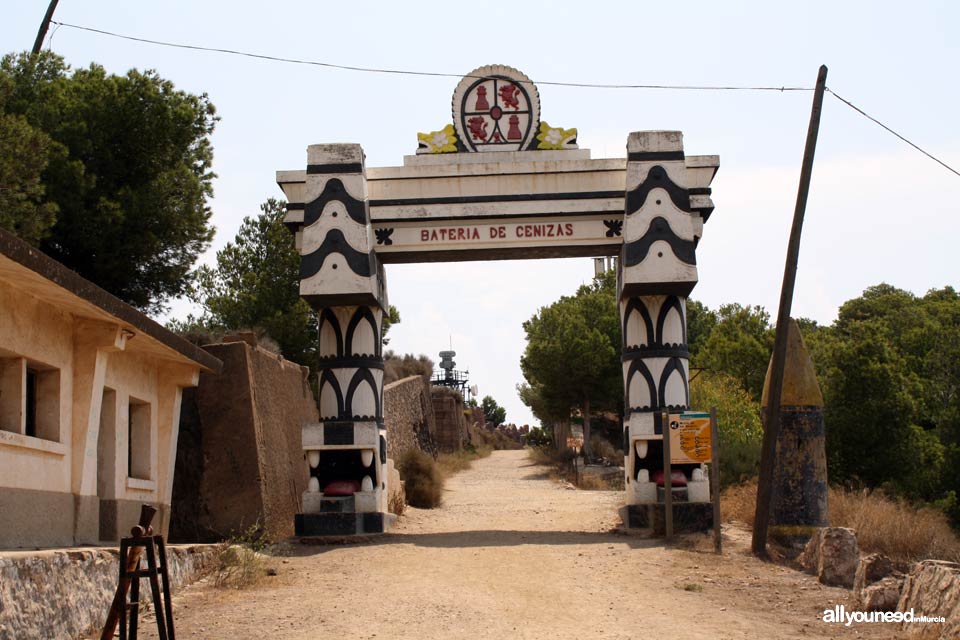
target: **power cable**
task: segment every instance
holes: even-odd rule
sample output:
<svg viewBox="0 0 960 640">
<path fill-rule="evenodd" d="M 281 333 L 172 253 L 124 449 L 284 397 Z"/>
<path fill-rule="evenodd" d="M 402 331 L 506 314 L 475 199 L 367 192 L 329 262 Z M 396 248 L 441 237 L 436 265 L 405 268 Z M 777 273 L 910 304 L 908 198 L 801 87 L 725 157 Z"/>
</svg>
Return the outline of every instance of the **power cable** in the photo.
<svg viewBox="0 0 960 640">
<path fill-rule="evenodd" d="M 960 172 L 923 149 L 888 126 L 871 116 L 855 105 L 837 94 L 828 87 L 825 89 L 837 99 L 851 108 L 863 116 L 881 127 L 904 142 L 958 176 L 960 176 Z"/>
<path fill-rule="evenodd" d="M 267 55 L 236 50 L 175 43 L 131 36 L 85 26 L 55 21 L 51 21 L 52 24 L 90 32 L 126 40 L 174 48 L 220 53 L 285 63 L 315 66 L 348 71 L 429 77 L 461 78 L 468 77 L 482 79 L 486 77 L 449 73 L 365 67 Z M 627 84 L 615 84 L 545 81 L 530 81 L 540 85 L 582 88 L 605 89 L 693 90 L 700 91 L 772 91 L 781 92 L 812 91 L 812 87 L 782 86 L 677 85 Z M 827 87 L 826 91 L 855 111 L 948 170 L 960 177 L 960 172 L 859 108 Z"/>
<path fill-rule="evenodd" d="M 394 74 L 433 77 L 463 78 L 468 77 L 482 79 L 486 76 L 476 76 L 453 73 L 417 71 L 355 66 L 253 53 L 236 50 L 175 43 L 131 36 L 89 27 L 54 21 L 54 24 L 127 40 L 175 48 L 221 53 L 279 62 L 316 66 L 334 69 L 372 73 Z M 745 91 L 813 91 L 809 87 L 737 86 L 658 85 L 584 83 L 552 81 L 530 81 L 535 84 L 568 87 L 608 89 L 639 89 Z"/>
</svg>

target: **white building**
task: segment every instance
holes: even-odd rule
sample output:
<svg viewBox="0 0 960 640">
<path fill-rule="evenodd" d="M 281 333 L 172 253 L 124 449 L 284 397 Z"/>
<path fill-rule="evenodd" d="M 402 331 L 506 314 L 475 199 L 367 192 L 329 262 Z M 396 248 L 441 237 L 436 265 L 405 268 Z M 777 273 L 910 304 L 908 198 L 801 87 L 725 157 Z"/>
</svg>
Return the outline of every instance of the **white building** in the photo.
<svg viewBox="0 0 960 640">
<path fill-rule="evenodd" d="M 182 388 L 196 386 L 200 372 L 220 372 L 220 361 L 7 232 L 0 230 L 0 547 L 44 547 L 116 541 L 137 521 L 141 504 L 148 503 L 159 509 L 153 528 L 164 535 L 168 528 Z"/>
</svg>

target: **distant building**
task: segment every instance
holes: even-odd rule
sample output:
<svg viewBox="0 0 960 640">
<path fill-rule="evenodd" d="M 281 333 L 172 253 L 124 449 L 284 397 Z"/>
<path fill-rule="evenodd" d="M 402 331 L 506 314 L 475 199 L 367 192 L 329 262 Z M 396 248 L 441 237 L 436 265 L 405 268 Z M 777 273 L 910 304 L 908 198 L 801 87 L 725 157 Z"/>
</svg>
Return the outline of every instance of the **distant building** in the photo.
<svg viewBox="0 0 960 640">
<path fill-rule="evenodd" d="M 165 534 L 168 527 L 182 388 L 196 386 L 200 372 L 219 372 L 220 361 L 7 232 L 0 230 L 0 548 L 62 546 L 113 541 L 127 534 L 144 502 L 159 508 L 153 529 Z"/>
</svg>

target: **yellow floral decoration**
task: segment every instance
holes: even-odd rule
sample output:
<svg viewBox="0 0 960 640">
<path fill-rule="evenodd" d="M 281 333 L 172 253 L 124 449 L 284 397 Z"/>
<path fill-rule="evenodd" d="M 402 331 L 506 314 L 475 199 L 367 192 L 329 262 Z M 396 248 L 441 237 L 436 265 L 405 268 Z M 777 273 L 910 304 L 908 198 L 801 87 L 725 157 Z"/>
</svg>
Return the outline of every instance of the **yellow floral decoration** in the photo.
<svg viewBox="0 0 960 640">
<path fill-rule="evenodd" d="M 571 148 L 575 148 L 577 133 L 577 128 L 565 129 L 552 127 L 547 123 L 541 120 L 539 132 L 537 136 L 539 143 L 538 148 L 544 150 L 555 150 Z"/>
<path fill-rule="evenodd" d="M 421 146 L 428 153 L 448 153 L 457 152 L 457 137 L 453 124 L 448 124 L 442 130 L 426 133 L 417 133 L 418 139 Z"/>
</svg>

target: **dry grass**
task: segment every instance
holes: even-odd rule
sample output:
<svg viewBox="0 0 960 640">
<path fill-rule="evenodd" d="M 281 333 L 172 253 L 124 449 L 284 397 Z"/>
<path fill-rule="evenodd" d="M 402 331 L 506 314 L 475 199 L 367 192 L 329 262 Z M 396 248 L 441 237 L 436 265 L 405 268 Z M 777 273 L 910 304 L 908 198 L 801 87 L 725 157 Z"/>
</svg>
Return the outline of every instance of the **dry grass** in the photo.
<svg viewBox="0 0 960 640">
<path fill-rule="evenodd" d="M 622 473 L 610 478 L 604 478 L 594 475 L 584 475 L 578 484 L 572 460 L 576 457 L 575 451 L 569 449 L 561 451 L 555 450 L 551 444 L 546 446 L 528 448 L 528 455 L 533 462 L 546 466 L 551 467 L 551 478 L 560 482 L 567 482 L 574 485 L 583 490 L 599 490 L 603 491 L 624 489 L 624 482 Z"/>
<path fill-rule="evenodd" d="M 473 461 L 490 455 L 494 449 L 488 445 L 482 445 L 475 447 L 469 446 L 457 451 L 450 453 L 441 453 L 437 459 L 437 463 L 444 476 L 447 477 L 470 468 Z"/>
<path fill-rule="evenodd" d="M 929 558 L 956 561 L 960 561 L 960 540 L 951 528 L 945 513 L 931 508 L 917 508 L 901 500 L 893 500 L 878 492 L 858 491 L 854 492 L 832 489 L 829 496 L 830 519 L 839 525 L 852 528 L 856 531 L 860 548 L 869 552 L 880 552 L 898 560 L 914 561 Z"/>
<path fill-rule="evenodd" d="M 240 589 L 247 588 L 257 584 L 267 571 L 265 556 L 261 554 L 270 547 L 272 541 L 259 520 L 245 530 L 233 534 L 219 545 L 217 563 L 214 575 L 214 582 L 217 587 Z"/>
<path fill-rule="evenodd" d="M 444 479 L 439 466 L 431 456 L 417 449 L 410 449 L 399 461 L 398 468 L 404 483 L 407 504 L 420 508 L 433 508 L 440 505 L 443 491 Z"/>
<path fill-rule="evenodd" d="M 573 450 L 568 449 L 560 451 L 549 445 L 540 447 L 533 447 L 528 449 L 528 455 L 535 463 L 549 466 L 566 465 L 570 465 L 572 460 L 576 455 Z"/>
<path fill-rule="evenodd" d="M 406 508 L 405 494 L 399 491 L 391 494 L 388 501 L 388 511 L 398 516 L 402 515 Z"/>
<path fill-rule="evenodd" d="M 607 477 L 603 477 L 591 475 L 584 475 L 581 479 L 578 485 L 578 489 L 587 490 L 613 491 L 624 489 L 624 481 L 622 475 Z"/>
<path fill-rule="evenodd" d="M 756 501 L 757 483 L 755 479 L 733 485 L 723 490 L 721 494 L 721 511 L 724 521 L 735 521 L 743 523 L 752 528 L 754 521 Z"/>
<path fill-rule="evenodd" d="M 261 554 L 249 547 L 228 541 L 223 543 L 218 555 L 218 561 L 214 576 L 214 583 L 216 587 L 239 589 L 251 587 L 258 583 L 266 573 L 265 561 Z"/>
<path fill-rule="evenodd" d="M 891 499 L 879 491 L 850 491 L 831 487 L 829 494 L 829 515 L 831 525 L 855 529 L 861 551 L 866 553 L 879 552 L 899 561 L 915 561 L 923 559 L 936 559 L 960 561 L 960 539 L 950 526 L 946 515 L 939 510 L 914 506 L 902 500 Z M 753 527 L 756 493 L 756 480 L 730 487 L 721 494 L 721 507 L 725 520 L 735 520 Z"/>
</svg>

